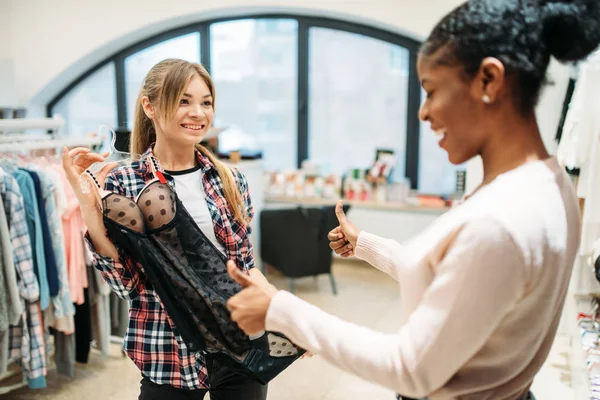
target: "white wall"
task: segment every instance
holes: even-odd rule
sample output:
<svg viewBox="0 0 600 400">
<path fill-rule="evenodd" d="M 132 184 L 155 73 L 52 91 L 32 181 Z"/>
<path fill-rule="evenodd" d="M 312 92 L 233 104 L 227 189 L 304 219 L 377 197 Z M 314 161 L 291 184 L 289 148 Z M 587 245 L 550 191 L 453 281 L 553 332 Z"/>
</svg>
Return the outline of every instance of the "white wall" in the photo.
<svg viewBox="0 0 600 400">
<path fill-rule="evenodd" d="M 17 105 L 17 97 L 14 76 L 14 61 L 12 53 L 11 18 L 11 1 L 0 1 L 0 107 Z"/>
<path fill-rule="evenodd" d="M 202 20 L 239 14 L 279 11 L 298 14 L 330 16 L 369 24 L 423 39 L 439 19 L 462 1 L 456 0 L 336 0 L 209 0 L 106 0 L 102 1 L 62 0 L 0 0 L 0 61 L 4 54 L 8 54 L 14 69 L 14 95 L 20 105 L 27 105 L 31 108 L 44 105 L 71 81 L 96 63 L 126 46 L 165 30 Z M 553 138 L 567 81 L 566 69 L 553 64 L 551 74 L 558 84 L 547 89 L 537 110 L 543 135 L 550 150 L 554 152 Z M 0 79 L 0 88 L 8 84 Z M 7 15 L 10 23 L 6 23 Z"/>
<path fill-rule="evenodd" d="M 353 20 L 366 21 L 404 33 L 411 33 L 421 38 L 425 36 L 439 18 L 460 2 L 459 0 L 359 0 L 253 0 L 106 0 L 102 1 L 72 0 L 0 0 L 12 2 L 11 39 L 16 76 L 18 99 L 21 104 L 33 103 L 45 103 L 71 80 L 97 62 L 127 45 L 166 29 L 209 18 L 249 12 L 282 11 L 316 15 L 347 16 Z"/>
</svg>

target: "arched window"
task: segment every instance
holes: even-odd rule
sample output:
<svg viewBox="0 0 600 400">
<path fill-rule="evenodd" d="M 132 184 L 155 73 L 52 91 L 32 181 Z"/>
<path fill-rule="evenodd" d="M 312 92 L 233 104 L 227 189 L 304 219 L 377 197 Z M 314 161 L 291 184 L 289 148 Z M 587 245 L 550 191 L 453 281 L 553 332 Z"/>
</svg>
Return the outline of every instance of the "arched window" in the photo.
<svg viewBox="0 0 600 400">
<path fill-rule="evenodd" d="M 305 158 L 317 162 L 325 173 L 345 173 L 351 168 L 367 168 L 372 164 L 377 149 L 393 149 L 398 158 L 392 179 L 409 178 L 412 187 L 424 193 L 445 194 L 453 192 L 455 171 L 425 125 L 417 119 L 422 96 L 416 72 L 416 58 L 420 43 L 413 39 L 374 27 L 327 18 L 290 15 L 263 15 L 206 21 L 163 33 L 122 50 L 85 73 L 54 98 L 47 106 L 48 115 L 59 113 L 67 119 L 66 134 L 79 135 L 96 130 L 102 122 L 127 129 L 132 127 L 134 105 L 141 82 L 151 66 L 162 59 L 173 57 L 200 62 L 209 69 L 217 90 L 215 124 L 235 127 L 220 142 L 223 152 L 235 146 L 258 147 L 262 150 L 265 169 L 272 170 L 296 169 Z"/>
</svg>

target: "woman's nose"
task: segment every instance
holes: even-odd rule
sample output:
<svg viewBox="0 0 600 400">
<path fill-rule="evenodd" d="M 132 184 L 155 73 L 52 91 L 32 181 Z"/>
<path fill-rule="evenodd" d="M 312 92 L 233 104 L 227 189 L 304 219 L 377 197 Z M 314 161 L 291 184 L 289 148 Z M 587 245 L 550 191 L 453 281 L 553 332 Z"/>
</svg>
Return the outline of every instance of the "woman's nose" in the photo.
<svg viewBox="0 0 600 400">
<path fill-rule="evenodd" d="M 203 114 L 202 107 L 198 104 L 194 104 L 190 107 L 190 111 L 189 112 L 191 116 L 196 117 L 201 117 Z"/>
<path fill-rule="evenodd" d="M 427 106 L 427 102 L 424 102 L 421 107 L 419 111 L 419 119 L 422 121 L 428 121 L 429 117 L 429 112 Z"/>
</svg>

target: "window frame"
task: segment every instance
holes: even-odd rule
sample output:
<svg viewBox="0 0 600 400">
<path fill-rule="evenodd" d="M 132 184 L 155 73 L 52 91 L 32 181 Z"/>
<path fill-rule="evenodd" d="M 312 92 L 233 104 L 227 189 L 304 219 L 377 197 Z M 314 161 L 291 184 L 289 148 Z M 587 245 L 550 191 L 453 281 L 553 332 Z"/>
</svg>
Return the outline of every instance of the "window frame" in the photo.
<svg viewBox="0 0 600 400">
<path fill-rule="evenodd" d="M 211 64 L 210 55 L 210 25 L 216 23 L 247 19 L 287 19 L 296 20 L 298 25 L 297 65 L 297 168 L 308 157 L 309 147 L 309 137 L 308 124 L 309 120 L 308 103 L 310 98 L 309 87 L 309 31 L 312 27 L 332 29 L 366 36 L 400 46 L 409 51 L 409 66 L 407 110 L 405 176 L 410 180 L 412 189 L 417 189 L 419 185 L 419 150 L 420 124 L 418 116 L 421 100 L 421 90 L 416 69 L 417 56 L 421 42 L 412 38 L 369 25 L 326 17 L 306 16 L 282 13 L 258 13 L 211 19 L 168 30 L 135 43 L 120 50 L 96 64 L 78 77 L 51 99 L 46 108 L 46 112 L 49 117 L 54 106 L 74 88 L 97 70 L 110 63 L 114 63 L 116 76 L 115 82 L 116 91 L 117 116 L 120 128 L 127 127 L 125 71 L 125 59 L 131 55 L 161 42 L 186 34 L 196 32 L 200 33 L 200 52 L 201 62 L 210 73 Z"/>
</svg>

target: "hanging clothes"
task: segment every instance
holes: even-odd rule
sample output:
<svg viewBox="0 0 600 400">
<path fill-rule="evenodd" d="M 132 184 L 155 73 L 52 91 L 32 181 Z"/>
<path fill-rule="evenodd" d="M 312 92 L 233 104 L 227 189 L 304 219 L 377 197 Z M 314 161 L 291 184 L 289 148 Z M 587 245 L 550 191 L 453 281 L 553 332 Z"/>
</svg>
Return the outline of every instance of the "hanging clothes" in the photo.
<svg viewBox="0 0 600 400">
<path fill-rule="evenodd" d="M 63 183 L 64 193 L 64 198 L 60 200 L 65 202 L 62 217 L 64 240 L 64 245 L 68 268 L 69 285 L 71 294 L 72 301 L 77 305 L 85 303 L 84 290 L 88 286 L 83 244 L 81 239 L 85 233 L 86 229 L 81 213 L 79 204 L 75 193 L 68 182 L 63 170 L 61 166 L 55 164 L 54 168 Z"/>
<path fill-rule="evenodd" d="M 75 375 L 75 334 L 67 334 L 54 330 L 53 334 L 56 348 L 55 356 L 56 370 L 58 374 L 70 377 Z"/>
<path fill-rule="evenodd" d="M 5 256 L 5 253 L 13 253 L 9 246 L 5 246 L 4 239 L 9 239 L 8 229 L 4 212 L 3 202 L 0 200 L 0 320 L 3 320 L 0 323 L 0 376 L 7 371 L 9 353 L 9 325 L 11 321 L 10 310 L 10 289 L 9 285 L 11 285 L 10 279 L 6 274 L 6 270 L 9 268 L 14 270 L 12 264 L 12 257 Z M 16 289 L 16 278 L 14 284 Z"/>
<path fill-rule="evenodd" d="M 34 272 L 32 250 L 23 196 L 15 178 L 0 167 L 0 191 L 8 223 L 13 255 L 13 259 L 18 278 L 18 285 L 24 304 L 24 311 L 18 325 L 10 327 L 9 338 L 9 359 L 19 359 L 25 375 L 31 388 L 42 388 L 46 386 L 46 367 L 45 346 L 43 342 L 43 331 L 41 323 L 41 315 L 38 302 L 40 294 L 40 288 Z"/>
<path fill-rule="evenodd" d="M 88 281 L 92 323 L 92 337 L 96 344 L 97 349 L 104 355 L 108 357 L 110 350 L 110 326 L 111 322 L 110 317 L 110 288 L 103 279 L 99 271 L 93 265 L 93 256 L 87 246 L 84 246 L 85 250 L 85 257 L 88 275 Z"/>
<path fill-rule="evenodd" d="M 17 273 L 20 296 L 27 301 L 32 302 L 39 300 L 39 286 L 34 271 L 33 267 L 31 247 L 23 200 L 18 184 L 14 178 L 0 167 L 0 192 L 7 218 L 8 223 L 15 268 Z"/>
<path fill-rule="evenodd" d="M 46 213 L 45 201 L 39 175 L 35 172 L 28 169 L 21 169 L 31 177 L 34 184 L 35 193 L 37 198 L 38 211 L 40 219 L 45 258 L 45 260 L 50 297 L 55 297 L 58 295 L 60 288 L 57 266 L 48 224 L 48 217 Z"/>
<path fill-rule="evenodd" d="M 561 142 L 565 121 L 572 99 L 576 84 L 576 79 L 572 77 L 569 80 L 569 81 L 561 113 L 561 118 L 560 118 L 557 130 L 555 137 L 555 140 L 559 143 Z"/>
<path fill-rule="evenodd" d="M 0 159 L 0 377 L 12 363 L 18 363 L 30 388 L 46 388 L 48 354 L 53 354 L 57 373 L 74 377 L 76 356 L 81 361 L 87 361 L 92 335 L 91 319 L 105 322 L 99 327 L 96 339 L 102 343 L 103 353 L 108 355 L 110 340 L 109 288 L 104 282 L 94 287 L 95 314 L 91 299 L 87 299 L 88 273 L 84 253 L 86 249 L 83 238 L 86 229 L 77 200 L 58 159 L 34 158 L 13 155 Z M 78 318 L 78 336 L 75 335 L 75 318 L 76 304 L 80 310 Z M 76 342 L 79 342 L 78 351 L 76 355 Z"/>
<path fill-rule="evenodd" d="M 31 164 L 27 164 L 27 169 L 36 172 L 40 180 L 41 189 L 51 242 L 51 247 L 54 255 L 58 277 L 59 290 L 58 295 L 52 298 L 52 303 L 54 310 L 52 320 L 48 321 L 49 325 L 59 331 L 68 334 L 74 333 L 74 318 L 75 310 L 71 296 L 69 284 L 68 271 L 65 254 L 63 229 L 62 220 L 62 213 L 64 209 L 60 209 L 57 205 L 58 199 L 64 198 L 63 187 L 60 177 L 53 168 L 43 168 L 39 166 Z"/>
<path fill-rule="evenodd" d="M 2 249 L 2 266 L 4 270 L 4 275 L 6 284 L 9 322 L 10 325 L 16 325 L 18 322 L 23 312 L 23 304 L 21 299 L 17 282 L 17 276 L 15 266 L 13 259 L 13 252 L 10 232 L 3 201 L 0 200 L 0 246 Z"/>
<path fill-rule="evenodd" d="M 3 201 L 0 198 L 0 247 L 1 251 L 0 266 L 3 271 L 4 280 L 5 284 L 8 319 L 9 326 L 18 324 L 23 312 L 23 304 L 18 290 L 16 272 L 13 260 L 10 234 Z M 4 331 L 0 331 L 0 376 L 7 371 L 9 358 L 9 327 Z"/>
<path fill-rule="evenodd" d="M 91 310 L 88 293 L 88 289 L 84 287 L 84 303 L 76 305 L 75 324 L 75 358 L 78 363 L 86 363 L 88 362 L 92 336 Z"/>
<path fill-rule="evenodd" d="M 40 289 L 40 302 L 43 311 L 49 306 L 50 298 L 50 294 L 48 282 L 44 248 L 40 217 L 38 209 L 37 198 L 33 181 L 27 173 L 21 170 L 15 170 L 11 173 L 18 183 L 21 192 L 24 204 L 33 258 L 34 269 Z"/>
<path fill-rule="evenodd" d="M 591 257 L 594 243 L 600 238 L 600 115 L 600 97 L 598 93 L 600 89 L 600 49 L 582 63 L 579 70 L 579 75 L 574 92 L 573 97 L 566 119 L 562 137 L 556 154 L 560 162 L 569 169 L 579 168 L 580 172 L 577 188 L 578 197 L 585 200 L 582 218 L 582 238 L 572 284 L 575 291 L 583 294 L 595 292 L 600 292 L 600 284 L 596 281 L 591 263 Z"/>
<path fill-rule="evenodd" d="M 3 251 L 0 245 L 0 334 L 5 331 L 8 331 L 9 322 L 8 305 L 8 301 L 7 294 L 8 290 L 6 286 L 6 282 L 4 270 L 4 264 L 2 255 Z"/>
</svg>

